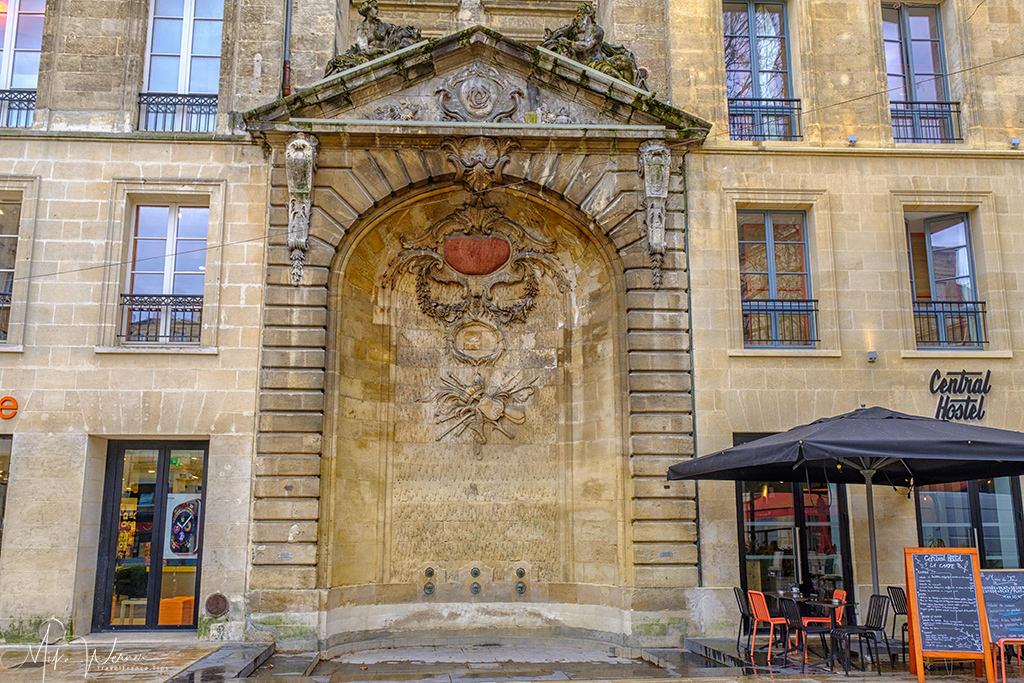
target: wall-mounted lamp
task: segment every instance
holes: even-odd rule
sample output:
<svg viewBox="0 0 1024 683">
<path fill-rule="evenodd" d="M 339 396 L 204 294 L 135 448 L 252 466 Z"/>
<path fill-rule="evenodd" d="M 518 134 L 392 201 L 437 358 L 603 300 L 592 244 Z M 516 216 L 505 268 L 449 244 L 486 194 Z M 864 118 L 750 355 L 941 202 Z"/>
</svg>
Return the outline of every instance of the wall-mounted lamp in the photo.
<svg viewBox="0 0 1024 683">
<path fill-rule="evenodd" d="M 851 134 L 848 138 L 848 144 L 851 146 L 855 146 L 857 143 L 858 139 L 856 135 L 855 134 Z"/>
<path fill-rule="evenodd" d="M 1020 145 L 1020 138 L 1018 137 L 1012 137 L 1010 140 L 1010 144 L 1011 148 L 1016 149 L 1018 149 Z"/>
<path fill-rule="evenodd" d="M 867 359 L 869 363 L 873 363 L 877 361 L 877 352 L 872 350 L 873 351 L 868 351 L 867 358 Z"/>
</svg>

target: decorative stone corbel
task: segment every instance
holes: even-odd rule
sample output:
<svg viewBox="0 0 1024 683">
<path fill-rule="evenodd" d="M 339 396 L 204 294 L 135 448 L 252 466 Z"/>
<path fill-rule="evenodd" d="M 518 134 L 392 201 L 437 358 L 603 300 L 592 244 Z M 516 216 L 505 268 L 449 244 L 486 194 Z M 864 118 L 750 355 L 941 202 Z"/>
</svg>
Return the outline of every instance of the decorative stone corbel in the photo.
<svg viewBox="0 0 1024 683">
<path fill-rule="evenodd" d="M 670 151 L 661 140 L 650 140 L 640 145 L 638 173 L 644 181 L 644 204 L 646 211 L 647 252 L 651 262 L 653 287 L 660 288 L 662 280 L 662 269 L 666 247 L 666 210 L 671 160 Z"/>
<path fill-rule="evenodd" d="M 298 132 L 290 138 L 285 151 L 285 164 L 289 195 L 288 206 L 288 236 L 287 245 L 292 263 L 292 281 L 294 285 L 300 284 L 307 250 L 311 207 L 311 194 L 317 158 L 318 139 L 314 136 Z"/>
</svg>

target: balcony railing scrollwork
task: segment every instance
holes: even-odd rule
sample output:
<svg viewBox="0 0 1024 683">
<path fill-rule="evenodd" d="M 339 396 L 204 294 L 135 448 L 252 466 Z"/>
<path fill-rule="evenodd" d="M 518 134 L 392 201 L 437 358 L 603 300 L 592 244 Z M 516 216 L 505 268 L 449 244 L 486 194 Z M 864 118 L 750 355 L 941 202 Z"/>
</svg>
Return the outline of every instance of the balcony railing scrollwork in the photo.
<svg viewBox="0 0 1024 683">
<path fill-rule="evenodd" d="M 127 343 L 199 343 L 201 336 L 203 295 L 155 295 L 121 294 L 122 317 L 120 339 Z"/>
<path fill-rule="evenodd" d="M 215 128 L 217 107 L 217 95 L 150 93 L 140 93 L 139 98 L 139 129 L 151 131 L 196 132 L 213 132 Z"/>
<path fill-rule="evenodd" d="M 797 99 L 749 99 L 729 98 L 728 105 L 730 138 L 734 140 L 779 141 L 794 141 L 802 139 L 800 129 L 801 101 Z"/>
<path fill-rule="evenodd" d="M 890 101 L 891 109 L 892 129 L 894 142 L 954 143 L 962 140 L 960 124 L 960 102 L 908 102 Z"/>
<path fill-rule="evenodd" d="M 980 301 L 940 301 L 922 300 L 913 302 L 913 311 L 917 348 L 981 348 L 988 343 L 986 332 L 985 315 L 985 303 Z"/>
<path fill-rule="evenodd" d="M 819 341 L 816 337 L 815 317 L 818 311 L 817 300 L 745 300 L 742 304 L 744 341 L 745 346 L 813 347 Z"/>
<path fill-rule="evenodd" d="M 27 128 L 32 126 L 36 100 L 36 90 L 0 90 L 0 126 L 9 127 Z"/>
</svg>

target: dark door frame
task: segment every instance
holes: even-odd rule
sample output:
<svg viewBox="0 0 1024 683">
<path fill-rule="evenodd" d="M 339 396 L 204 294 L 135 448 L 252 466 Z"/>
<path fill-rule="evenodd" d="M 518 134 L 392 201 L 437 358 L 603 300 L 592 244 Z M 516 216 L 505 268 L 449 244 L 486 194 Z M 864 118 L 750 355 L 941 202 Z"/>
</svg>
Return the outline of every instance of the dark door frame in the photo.
<svg viewBox="0 0 1024 683">
<path fill-rule="evenodd" d="M 92 624 L 92 631 L 134 630 L 195 630 L 197 626 L 205 526 L 207 478 L 209 454 L 209 440 L 112 440 L 108 443 L 102 503 Z M 159 599 L 148 599 L 146 606 L 146 626 L 122 625 L 111 625 L 115 559 L 118 535 L 120 500 L 125 450 L 159 450 L 154 506 L 153 533 L 161 531 L 161 542 L 151 545 L 147 595 L 158 597 L 162 571 L 153 571 L 163 567 L 163 539 L 168 478 L 170 467 L 170 452 L 177 449 L 202 450 L 204 454 L 200 511 L 197 534 L 197 556 L 195 594 L 192 625 L 156 625 L 159 614 Z"/>
</svg>

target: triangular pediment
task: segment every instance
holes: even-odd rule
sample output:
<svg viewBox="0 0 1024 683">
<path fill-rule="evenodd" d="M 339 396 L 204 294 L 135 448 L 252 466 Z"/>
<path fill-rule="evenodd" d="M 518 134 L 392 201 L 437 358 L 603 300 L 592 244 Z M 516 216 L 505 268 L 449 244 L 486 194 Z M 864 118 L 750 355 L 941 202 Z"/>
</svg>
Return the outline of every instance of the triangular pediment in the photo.
<svg viewBox="0 0 1024 683">
<path fill-rule="evenodd" d="M 525 45 L 479 25 L 438 40 L 426 40 L 325 78 L 309 88 L 242 114 L 246 128 L 252 132 L 320 128 L 317 124 L 358 128 L 374 127 L 407 127 L 427 134 L 432 127 L 475 126 L 506 129 L 515 128 L 519 135 L 543 134 L 547 131 L 593 133 L 599 130 L 647 132 L 660 131 L 660 137 L 702 141 L 712 124 L 655 99 L 650 93 L 621 80 L 544 49 Z"/>
</svg>

